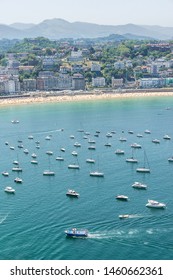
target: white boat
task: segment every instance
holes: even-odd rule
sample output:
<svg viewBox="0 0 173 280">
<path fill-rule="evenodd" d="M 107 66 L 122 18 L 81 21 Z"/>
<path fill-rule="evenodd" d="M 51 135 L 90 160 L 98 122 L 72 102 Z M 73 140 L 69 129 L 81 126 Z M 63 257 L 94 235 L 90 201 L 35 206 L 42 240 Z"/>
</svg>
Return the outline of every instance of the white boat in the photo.
<svg viewBox="0 0 173 280">
<path fill-rule="evenodd" d="M 146 207 L 153 208 L 157 208 L 162 209 L 166 208 L 166 204 L 158 202 L 159 201 L 152 200 L 148 200 L 148 204 L 147 202 Z"/>
<path fill-rule="evenodd" d="M 64 158 L 60 156 L 59 156 L 55 158 L 57 159 L 56 160 L 60 161 L 64 161 Z"/>
<path fill-rule="evenodd" d="M 125 153 L 124 150 L 118 149 L 115 151 L 115 154 L 119 155 L 123 155 Z"/>
<path fill-rule="evenodd" d="M 173 162 L 173 156 L 169 158 L 168 159 L 169 162 Z"/>
<path fill-rule="evenodd" d="M 66 194 L 68 196 L 75 197 L 79 197 L 79 193 L 78 193 L 74 190 L 69 189 Z"/>
<path fill-rule="evenodd" d="M 95 140 L 93 140 L 89 139 L 88 142 L 90 144 L 95 144 L 96 143 Z"/>
<path fill-rule="evenodd" d="M 97 177 L 104 177 L 104 173 L 97 171 L 93 171 L 95 172 L 90 172 L 90 176 Z"/>
<path fill-rule="evenodd" d="M 136 169 L 136 172 L 141 173 L 150 173 L 150 170 L 148 161 L 145 151 L 144 152 L 144 163 L 143 167 L 140 167 Z M 149 167 L 146 167 L 146 163 L 147 165 Z"/>
<path fill-rule="evenodd" d="M 18 165 L 17 167 L 13 167 L 12 169 L 13 170 L 11 171 L 22 172 L 22 167 L 21 169 Z"/>
<path fill-rule="evenodd" d="M 68 165 L 68 169 L 80 169 L 80 166 L 79 165 L 74 163 L 75 164 L 72 164 Z"/>
<path fill-rule="evenodd" d="M 13 187 L 7 186 L 4 190 L 5 192 L 14 194 L 15 193 L 15 189 L 11 188 Z"/>
<path fill-rule="evenodd" d="M 132 149 L 133 148 L 137 148 L 138 149 L 143 147 L 141 145 L 137 143 L 135 143 L 131 144 Z"/>
<path fill-rule="evenodd" d="M 70 135 L 70 138 L 73 139 L 75 138 L 74 135 Z"/>
<path fill-rule="evenodd" d="M 14 182 L 18 183 L 22 183 L 23 181 L 21 178 L 17 177 L 14 179 Z"/>
<path fill-rule="evenodd" d="M 37 158 L 37 156 L 34 152 L 31 156 L 33 158 Z"/>
<path fill-rule="evenodd" d="M 19 144 L 18 147 L 19 148 L 23 148 L 24 147 L 23 144 Z"/>
<path fill-rule="evenodd" d="M 38 164 L 38 161 L 36 160 L 31 160 L 31 164 Z"/>
<path fill-rule="evenodd" d="M 65 148 L 63 148 L 59 149 L 63 152 L 65 152 Z"/>
<path fill-rule="evenodd" d="M 143 132 L 145 132 L 145 134 L 151 134 L 151 131 L 147 129 Z"/>
<path fill-rule="evenodd" d="M 9 173 L 7 171 L 3 171 L 2 174 L 2 175 L 7 177 L 8 175 L 9 177 Z"/>
<path fill-rule="evenodd" d="M 127 140 L 126 138 L 122 137 L 120 137 L 119 141 L 124 142 L 128 141 Z"/>
<path fill-rule="evenodd" d="M 152 142 L 158 144 L 160 144 L 160 140 L 156 139 L 153 139 Z"/>
<path fill-rule="evenodd" d="M 123 215 L 119 215 L 120 220 L 121 219 L 125 219 L 130 217 L 130 215 L 126 214 L 121 214 Z"/>
<path fill-rule="evenodd" d="M 5 145 L 9 145 L 9 144 L 6 140 Z"/>
<path fill-rule="evenodd" d="M 131 130 L 128 131 L 129 134 L 133 134 L 134 132 Z"/>
<path fill-rule="evenodd" d="M 73 156 L 77 156 L 79 154 L 75 151 L 73 151 L 72 154 Z"/>
<path fill-rule="evenodd" d="M 111 138 L 112 137 L 112 133 L 107 133 L 106 136 L 107 138 Z"/>
<path fill-rule="evenodd" d="M 117 195 L 116 198 L 118 200 L 122 200 L 127 201 L 128 200 L 128 196 L 122 195 Z"/>
<path fill-rule="evenodd" d="M 16 124 L 20 123 L 19 122 L 19 120 L 12 120 L 11 123 Z"/>
<path fill-rule="evenodd" d="M 96 146 L 92 145 L 87 148 L 90 150 L 95 150 L 96 148 Z"/>
<path fill-rule="evenodd" d="M 171 140 L 171 137 L 169 135 L 165 135 L 164 134 L 163 139 L 167 140 Z"/>
<path fill-rule="evenodd" d="M 48 176 L 54 176 L 55 174 L 55 172 L 49 170 L 45 170 L 43 173 L 43 175 Z"/>
<path fill-rule="evenodd" d="M 143 135 L 138 133 L 137 136 L 138 138 L 142 138 L 143 136 Z"/>
<path fill-rule="evenodd" d="M 46 154 L 49 155 L 53 155 L 53 152 L 51 151 L 46 151 Z"/>
<path fill-rule="evenodd" d="M 51 137 L 50 136 L 46 136 L 45 139 L 46 140 L 51 140 Z"/>
<path fill-rule="evenodd" d="M 138 160 L 136 158 L 132 157 L 129 158 L 128 159 L 127 157 L 126 162 L 133 163 L 138 163 Z"/>
<path fill-rule="evenodd" d="M 10 146 L 10 149 L 12 150 L 16 149 L 12 146 Z"/>
<path fill-rule="evenodd" d="M 74 145 L 76 147 L 81 147 L 81 144 L 77 142 L 75 142 Z"/>
<path fill-rule="evenodd" d="M 147 187 L 147 185 L 140 182 L 134 182 L 132 185 L 133 188 L 142 189 L 146 189 Z"/>
<path fill-rule="evenodd" d="M 28 149 L 24 149 L 23 151 L 26 155 L 27 154 L 29 153 Z"/>
<path fill-rule="evenodd" d="M 14 160 L 13 163 L 15 165 L 19 165 L 19 162 L 16 160 Z"/>
<path fill-rule="evenodd" d="M 30 136 L 29 134 L 28 139 L 33 139 L 34 138 L 31 134 Z"/>
<path fill-rule="evenodd" d="M 95 160 L 91 158 L 89 158 L 85 160 L 87 161 L 85 162 L 90 163 L 95 163 Z"/>
</svg>

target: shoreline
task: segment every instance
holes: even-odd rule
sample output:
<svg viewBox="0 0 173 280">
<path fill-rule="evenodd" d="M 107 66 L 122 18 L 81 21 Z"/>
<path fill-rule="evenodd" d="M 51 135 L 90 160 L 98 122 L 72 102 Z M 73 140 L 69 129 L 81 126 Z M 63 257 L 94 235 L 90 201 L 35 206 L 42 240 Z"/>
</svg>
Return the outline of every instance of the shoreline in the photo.
<svg viewBox="0 0 173 280">
<path fill-rule="evenodd" d="M 91 101 L 101 100 L 122 99 L 152 97 L 164 97 L 173 96 L 173 91 L 166 91 L 162 90 L 164 91 L 160 91 L 150 92 L 151 91 L 143 92 L 125 92 L 119 93 L 111 92 L 111 91 L 106 93 L 104 92 L 97 93 L 93 92 L 87 93 L 81 93 L 73 94 L 68 95 L 68 94 L 49 96 L 49 93 L 41 93 L 38 95 L 31 94 L 27 96 L 23 96 L 18 97 L 10 96 L 3 98 L 0 99 L 0 107 L 2 106 L 17 105 L 38 104 L 54 103 L 69 102 Z"/>
</svg>

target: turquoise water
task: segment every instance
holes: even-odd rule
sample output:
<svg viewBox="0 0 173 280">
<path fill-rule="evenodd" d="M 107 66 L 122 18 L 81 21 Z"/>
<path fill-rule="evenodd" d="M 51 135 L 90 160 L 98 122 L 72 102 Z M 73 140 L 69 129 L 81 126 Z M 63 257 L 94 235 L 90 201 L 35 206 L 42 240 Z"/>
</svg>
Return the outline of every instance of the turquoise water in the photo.
<svg viewBox="0 0 173 280">
<path fill-rule="evenodd" d="M 173 138 L 173 98 L 155 98 L 68 103 L 59 104 L 15 106 L 0 108 L 0 162 L 1 172 L 5 170 L 10 173 L 9 177 L 0 176 L 0 259 L 12 260 L 19 259 L 23 260 L 34 259 L 76 260 L 105 259 L 109 260 L 124 259 L 172 259 L 173 241 L 173 182 L 172 178 L 173 170 L 173 163 L 168 163 L 168 158 L 173 155 L 173 145 L 172 140 L 163 140 L 163 135 L 168 134 Z M 89 232 L 88 238 L 66 238 L 64 230 L 70 227 L 87 228 Z M 135 157 L 140 161 L 136 164 L 129 164 L 124 160 L 132 155 L 130 145 L 135 142 L 142 144 L 142 149 L 135 150 Z M 135 168 L 143 166 L 144 149 L 147 155 L 151 170 L 151 174 L 138 174 Z M 153 199 L 167 204 L 166 210 L 150 209 L 145 206 L 148 199 Z M 88 138 L 96 141 L 96 151 L 89 151 L 88 139 L 83 139 L 84 133 L 78 132 L 78 128 L 90 133 Z M 81 194 L 79 199 L 73 199 L 66 196 L 66 191 L 72 188 Z M 136 180 L 147 184 L 147 190 L 137 190 L 131 187 Z M 23 169 L 22 173 L 16 174 L 12 169 L 14 160 L 18 160 Z M 89 176 L 90 172 L 98 169 L 104 173 L 104 178 L 94 178 Z M 129 202 L 118 201 L 114 198 L 118 194 L 123 194 L 129 197 Z M 16 191 L 15 196 L 4 192 L 5 186 L 13 186 Z M 43 170 L 50 168 L 55 172 L 55 176 L 49 177 L 43 175 Z M 79 163 L 80 170 L 68 170 L 68 165 L 75 162 Z M 38 165 L 30 164 L 32 152 L 37 154 Z M 14 178 L 18 176 L 23 179 L 23 184 L 14 184 Z M 95 165 L 86 163 L 86 159 L 92 156 L 96 161 Z M 122 220 L 117 217 L 121 214 L 131 214 L 130 218 Z M 126 153 L 120 156 L 115 154 L 116 149 L 123 149 Z M 107 139 L 106 134 L 112 131 L 116 131 L 111 138 Z M 22 140 L 24 149 L 18 148 L 18 140 Z M 64 161 L 60 162 L 55 159 L 60 155 L 64 157 Z M 154 138 L 160 139 L 160 144 L 151 143 Z M 20 124 L 11 124 L 12 119 L 18 119 Z M 120 142 L 119 137 L 127 137 L 127 142 Z M 75 142 L 82 143 L 80 148 L 73 147 Z M 77 158 L 70 153 L 75 150 L 79 153 Z M 49 150 L 54 151 L 51 157 L 45 153 Z M 40 141 L 40 149 L 36 149 L 36 141 Z M 26 147 L 30 151 L 27 156 L 23 151 Z M 150 129 L 151 134 L 144 134 L 145 129 Z M 99 137 L 94 137 L 96 130 L 100 131 Z M 51 141 L 45 140 L 47 135 L 51 135 Z M 104 147 L 107 142 L 111 142 L 111 147 Z M 61 147 L 65 147 L 65 153 L 60 152 Z M 28 135 L 33 135 L 34 139 L 28 139 Z M 143 134 L 142 138 L 137 137 L 138 133 Z M 133 130 L 134 134 L 129 134 L 128 130 Z M 69 135 L 74 135 L 76 139 L 71 139 Z M 11 150 L 9 146 L 14 146 L 16 150 Z M 9 145 L 4 145 L 7 140 Z M 170 110 L 165 109 L 170 106 Z"/>
</svg>

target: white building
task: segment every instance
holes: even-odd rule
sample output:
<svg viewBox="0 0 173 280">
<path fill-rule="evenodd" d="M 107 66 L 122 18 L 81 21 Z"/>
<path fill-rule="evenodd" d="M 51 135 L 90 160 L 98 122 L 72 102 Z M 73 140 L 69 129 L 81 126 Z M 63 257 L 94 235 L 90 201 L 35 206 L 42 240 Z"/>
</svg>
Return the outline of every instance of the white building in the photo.
<svg viewBox="0 0 173 280">
<path fill-rule="evenodd" d="M 100 64 L 92 63 L 91 67 L 91 71 L 94 72 L 100 72 L 101 71 L 101 67 Z"/>
<path fill-rule="evenodd" d="M 114 79 L 116 78 L 112 77 L 112 88 L 121 88 L 123 85 L 123 78 L 119 79 Z"/>
<path fill-rule="evenodd" d="M 96 78 L 92 78 L 92 86 L 95 87 L 104 87 L 106 85 L 105 80 L 105 78 L 103 77 L 98 77 Z"/>
<path fill-rule="evenodd" d="M 164 87 L 165 85 L 165 79 L 161 78 L 142 78 L 141 80 L 140 78 L 139 84 L 140 88 L 151 88 Z"/>
</svg>

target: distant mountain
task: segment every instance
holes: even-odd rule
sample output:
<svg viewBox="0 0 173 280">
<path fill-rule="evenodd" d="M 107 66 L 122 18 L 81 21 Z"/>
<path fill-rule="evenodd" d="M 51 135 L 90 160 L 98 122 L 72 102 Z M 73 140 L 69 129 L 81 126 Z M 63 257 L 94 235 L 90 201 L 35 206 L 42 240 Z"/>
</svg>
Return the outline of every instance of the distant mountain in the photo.
<svg viewBox="0 0 173 280">
<path fill-rule="evenodd" d="M 90 38 L 105 37 L 111 34 L 123 35 L 138 39 L 143 38 L 152 38 L 160 40 L 165 40 L 173 38 L 173 27 L 168 27 L 140 25 L 131 24 L 119 25 L 102 25 L 90 23 L 82 22 L 75 22 L 71 23 L 65 20 L 64 19 L 53 19 L 45 20 L 38 24 L 31 24 L 16 23 L 9 25 L 0 24 L 0 39 L 5 38 L 9 39 L 13 39 L 34 38 L 40 36 L 46 37 L 50 39 L 73 38 Z"/>
</svg>

